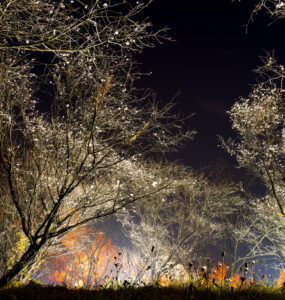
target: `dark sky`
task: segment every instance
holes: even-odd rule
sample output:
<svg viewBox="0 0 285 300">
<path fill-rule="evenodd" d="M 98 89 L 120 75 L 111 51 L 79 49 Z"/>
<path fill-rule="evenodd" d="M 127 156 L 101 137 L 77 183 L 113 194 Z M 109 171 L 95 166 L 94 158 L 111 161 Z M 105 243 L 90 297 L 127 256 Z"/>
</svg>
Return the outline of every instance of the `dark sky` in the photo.
<svg viewBox="0 0 285 300">
<path fill-rule="evenodd" d="M 285 30 L 285 20 L 280 20 L 270 25 L 272 21 L 264 12 L 256 16 L 253 23 L 249 25 L 247 34 L 244 26 L 248 21 L 252 7 L 252 1 L 247 0 L 233 3 L 229 0 L 179 0 L 173 1 L 155 0 L 145 12 L 150 18 L 155 28 L 167 26 L 171 28 L 170 34 L 177 42 L 168 42 L 153 49 L 147 49 L 140 59 L 143 71 L 153 71 L 152 76 L 143 82 L 144 86 L 151 87 L 157 94 L 157 98 L 166 102 L 178 91 L 182 93 L 176 98 L 177 110 L 186 115 L 196 113 L 186 125 L 190 128 L 194 128 L 199 132 L 193 142 L 189 142 L 185 148 L 175 156 L 195 168 L 211 164 L 219 159 L 225 159 L 230 162 L 229 156 L 222 150 L 217 148 L 218 141 L 217 134 L 229 137 L 232 133 L 226 113 L 239 96 L 247 96 L 250 90 L 250 84 L 255 83 L 255 74 L 251 71 L 262 63 L 259 57 L 265 55 L 265 50 L 270 51 L 274 49 L 280 63 L 285 63 L 285 46 L 284 42 Z"/>
</svg>

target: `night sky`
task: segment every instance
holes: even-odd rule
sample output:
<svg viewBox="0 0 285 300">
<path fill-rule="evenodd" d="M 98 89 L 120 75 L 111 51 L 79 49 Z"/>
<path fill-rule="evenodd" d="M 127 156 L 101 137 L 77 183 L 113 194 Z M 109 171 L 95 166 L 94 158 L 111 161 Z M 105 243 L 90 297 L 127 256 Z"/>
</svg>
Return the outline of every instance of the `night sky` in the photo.
<svg viewBox="0 0 285 300">
<path fill-rule="evenodd" d="M 264 11 L 254 18 L 254 22 L 249 24 L 248 34 L 244 25 L 248 22 L 254 1 L 245 0 L 233 3 L 229 0 L 206 0 L 202 1 L 180 0 L 175 1 L 155 0 L 145 12 L 145 16 L 149 16 L 155 28 L 170 27 L 169 35 L 174 38 L 177 42 L 167 42 L 152 49 L 147 49 L 140 58 L 142 70 L 154 72 L 149 78 L 142 81 L 139 85 L 152 88 L 157 93 L 157 99 L 167 103 L 179 90 L 181 94 L 176 98 L 177 110 L 185 115 L 196 113 L 185 125 L 189 128 L 194 128 L 199 132 L 193 142 L 189 142 L 183 150 L 172 156 L 195 168 L 212 164 L 219 160 L 224 160 L 228 163 L 234 164 L 226 152 L 217 147 L 218 143 L 217 134 L 227 137 L 233 135 L 226 112 L 240 96 L 247 96 L 251 89 L 250 85 L 255 83 L 256 76 L 252 70 L 261 64 L 260 57 L 265 55 L 265 51 L 271 51 L 275 48 L 275 56 L 280 63 L 285 63 L 285 44 L 283 43 L 285 34 L 285 20 L 279 20 L 270 25 L 273 21 Z"/>
</svg>

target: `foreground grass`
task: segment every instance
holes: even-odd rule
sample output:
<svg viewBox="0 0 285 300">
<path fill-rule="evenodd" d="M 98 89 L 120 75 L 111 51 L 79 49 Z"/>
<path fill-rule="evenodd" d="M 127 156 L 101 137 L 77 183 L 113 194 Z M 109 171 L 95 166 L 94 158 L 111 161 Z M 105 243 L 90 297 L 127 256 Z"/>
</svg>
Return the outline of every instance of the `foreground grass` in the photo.
<svg viewBox="0 0 285 300">
<path fill-rule="evenodd" d="M 82 300 L 86 299 L 107 300 L 138 300 L 142 299 L 161 300 L 178 300 L 183 299 L 196 300 L 225 300 L 229 299 L 254 300 L 267 300 L 280 299 L 285 300 L 285 291 L 273 289 L 269 287 L 250 288 L 232 292 L 228 290 L 214 289 L 205 289 L 207 288 L 199 289 L 194 286 L 189 287 L 165 287 L 149 286 L 134 288 L 135 287 L 130 287 L 114 289 L 100 289 L 96 290 L 80 289 L 71 289 L 61 286 L 43 286 L 32 283 L 26 286 L 5 288 L 0 290 L 0 300 L 18 300 L 22 299 L 33 300 L 43 300 L 47 299 L 60 300 L 75 299 Z"/>
</svg>

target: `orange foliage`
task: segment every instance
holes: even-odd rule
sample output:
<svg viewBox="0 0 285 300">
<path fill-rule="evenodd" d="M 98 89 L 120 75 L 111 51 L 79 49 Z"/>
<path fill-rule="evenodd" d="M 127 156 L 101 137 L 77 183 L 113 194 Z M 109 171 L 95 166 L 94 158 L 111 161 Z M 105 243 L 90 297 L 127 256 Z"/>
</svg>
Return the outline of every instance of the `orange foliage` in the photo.
<svg viewBox="0 0 285 300">
<path fill-rule="evenodd" d="M 95 103 L 96 109 L 100 109 L 101 107 L 101 105 L 104 100 L 105 96 L 108 92 L 110 88 L 111 80 L 111 79 L 116 76 L 113 74 L 111 74 L 108 78 L 104 86 L 100 85 L 99 88 L 99 92 L 95 100 Z"/>
</svg>

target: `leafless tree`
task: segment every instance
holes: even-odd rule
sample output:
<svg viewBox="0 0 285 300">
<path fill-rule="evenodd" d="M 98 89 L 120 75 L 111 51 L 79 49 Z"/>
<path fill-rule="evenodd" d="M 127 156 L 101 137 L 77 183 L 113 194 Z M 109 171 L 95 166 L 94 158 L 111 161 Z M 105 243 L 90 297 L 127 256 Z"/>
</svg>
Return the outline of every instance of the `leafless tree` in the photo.
<svg viewBox="0 0 285 300">
<path fill-rule="evenodd" d="M 247 26 L 248 28 L 249 23 L 253 21 L 256 14 L 263 10 L 267 12 L 274 20 L 279 19 L 281 19 L 285 17 L 285 4 L 284 0 L 257 0 L 250 14 L 250 17 Z M 231 2 L 238 1 L 236 0 L 231 0 L 233 1 Z M 239 2 L 242 0 L 237 0 L 239 1 Z"/>
<path fill-rule="evenodd" d="M 137 21 L 136 17 L 151 1 L 144 4 L 121 1 L 69 1 L 3 0 L 0 5 L 0 166 L 2 176 L 0 185 L 2 218 L 1 225 L 4 230 L 1 234 L 0 287 L 4 286 L 32 263 L 39 252 L 69 231 L 81 225 L 114 213 L 130 203 L 158 192 L 170 184 L 166 178 L 158 180 L 165 168 L 155 169 L 143 163 L 146 154 L 172 150 L 185 139 L 191 137 L 193 132 L 180 133 L 181 125 L 168 113 L 170 106 L 159 109 L 149 93 L 136 91 L 134 81 L 140 76 L 133 59 L 133 53 L 138 52 L 164 37 L 165 31 L 151 32 L 147 21 Z M 26 240 L 25 246 L 19 258 L 10 266 L 6 263 L 11 249 L 15 248 L 16 235 L 7 236 L 7 230 L 18 222 L 20 229 Z"/>
<path fill-rule="evenodd" d="M 278 213 L 278 209 L 277 204 L 272 205 L 272 200 L 265 198 L 257 198 L 252 195 L 239 192 L 239 196 L 228 203 L 227 214 L 221 214 L 219 220 L 221 228 L 220 237 L 217 241 L 216 246 L 226 252 L 226 263 L 230 268 L 228 275 L 230 278 L 236 273 L 240 272 L 240 268 L 244 267 L 245 263 L 254 262 L 252 266 L 255 265 L 256 270 L 262 263 L 262 268 L 273 269 L 273 261 L 284 264 L 284 220 Z"/>
<path fill-rule="evenodd" d="M 285 215 L 284 211 L 285 201 L 285 151 L 284 147 L 285 143 L 285 129 L 284 118 L 285 114 L 284 95 L 283 80 L 285 75 L 284 66 L 276 64 L 274 57 L 270 56 L 265 60 L 265 64 L 257 70 L 261 77 L 261 82 L 253 88 L 252 92 L 248 98 L 241 98 L 234 104 L 229 113 L 233 128 L 237 134 L 237 138 L 228 140 L 227 142 L 223 141 L 223 145 L 228 152 L 236 158 L 240 166 L 249 170 L 262 181 L 277 204 L 282 215 Z"/>
<path fill-rule="evenodd" d="M 217 239 L 221 240 L 221 232 L 224 228 L 220 222 L 221 217 L 231 213 L 229 202 L 238 200 L 238 186 L 227 182 L 221 182 L 218 184 L 214 184 L 203 175 L 196 174 L 192 171 L 177 167 L 174 175 L 176 187 L 169 191 L 164 190 L 150 198 L 133 204 L 127 211 L 128 217 L 118 215 L 129 237 L 142 256 L 150 270 L 150 274 L 147 274 L 152 282 L 158 281 L 161 276 L 167 274 L 170 276 L 175 272 L 175 267 L 180 266 L 183 275 L 183 271 L 187 270 L 189 263 L 199 254 L 200 250 L 212 244 L 216 243 Z"/>
<path fill-rule="evenodd" d="M 245 210 L 241 216 L 242 222 L 237 222 L 235 228 L 242 228 L 237 231 L 232 230 L 231 233 L 237 233 L 236 240 L 236 245 L 244 241 L 243 228 L 247 225 L 247 231 L 250 237 L 247 242 L 251 249 L 244 257 L 249 260 L 251 256 L 274 258 L 284 263 L 284 220 L 279 216 L 278 211 L 284 218 L 285 192 L 285 128 L 284 81 L 285 73 L 284 65 L 277 63 L 273 52 L 262 58 L 262 65 L 257 68 L 258 82 L 254 87 L 250 95 L 246 98 L 239 98 L 228 113 L 232 122 L 232 127 L 236 133 L 236 139 L 222 140 L 223 147 L 238 161 L 239 166 L 248 169 L 251 174 L 260 179 L 266 189 L 264 197 L 251 197 L 250 201 L 246 203 Z M 285 2 L 281 0 L 258 0 L 249 20 L 252 21 L 255 14 L 264 8 L 275 19 L 285 18 Z"/>
<path fill-rule="evenodd" d="M 280 213 L 278 205 L 274 201 L 269 194 L 263 198 L 255 201 L 253 206 L 256 213 L 256 219 L 254 227 L 255 233 L 257 238 L 255 244 L 257 245 L 251 248 L 251 254 L 255 252 L 258 258 L 263 260 L 266 266 L 272 269 L 277 268 L 279 272 L 281 268 L 280 265 L 285 266 L 285 251 L 284 253 L 285 235 L 284 216 Z"/>
</svg>

